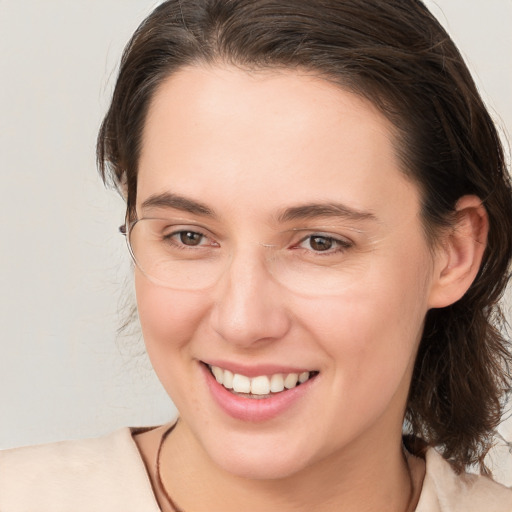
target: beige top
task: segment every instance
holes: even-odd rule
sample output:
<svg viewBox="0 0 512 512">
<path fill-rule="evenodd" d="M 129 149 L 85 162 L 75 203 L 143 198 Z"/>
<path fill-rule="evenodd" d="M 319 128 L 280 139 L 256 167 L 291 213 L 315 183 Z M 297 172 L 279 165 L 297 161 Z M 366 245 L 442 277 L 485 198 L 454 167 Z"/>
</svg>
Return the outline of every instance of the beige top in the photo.
<svg viewBox="0 0 512 512">
<path fill-rule="evenodd" d="M 149 478 L 130 429 L 124 428 L 102 438 L 74 441 L 68 441 L 39 446 L 0 451 L 0 512 L 160 512 Z M 426 473 L 416 512 L 512 512 L 512 490 L 500 485 L 485 477 L 472 475 L 456 475 L 449 464 L 434 450 L 430 448 L 426 455 Z"/>
</svg>

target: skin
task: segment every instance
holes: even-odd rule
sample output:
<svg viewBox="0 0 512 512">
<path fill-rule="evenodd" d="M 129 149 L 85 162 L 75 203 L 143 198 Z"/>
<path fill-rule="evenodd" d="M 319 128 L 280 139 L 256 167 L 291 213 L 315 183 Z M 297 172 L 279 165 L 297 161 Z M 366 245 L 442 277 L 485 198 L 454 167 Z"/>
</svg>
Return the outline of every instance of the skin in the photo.
<svg viewBox="0 0 512 512">
<path fill-rule="evenodd" d="M 459 202 L 460 229 L 448 233 L 434 250 L 426 242 L 420 216 L 419 188 L 402 173 L 394 149 L 393 128 L 370 102 L 317 78 L 291 71 L 248 72 L 226 66 L 185 68 L 167 79 L 155 93 L 144 130 L 137 189 L 137 216 L 179 216 L 208 229 L 220 250 L 233 255 L 217 283 L 201 291 L 172 290 L 153 283 L 136 268 L 135 279 L 139 314 L 147 350 L 157 375 L 180 412 L 180 422 L 163 447 L 161 475 L 170 496 L 185 510 L 221 510 L 273 510 L 405 511 L 413 507 L 418 497 L 423 468 L 419 459 L 407 463 L 401 447 L 402 422 L 414 361 L 428 308 L 448 305 L 464 293 L 476 273 L 485 243 L 486 217 L 478 198 L 466 197 Z M 200 362 L 217 359 L 248 365 L 280 364 L 320 371 L 303 397 L 274 419 L 256 423 L 231 418 L 215 404 L 204 381 Z M 352 245 L 337 256 L 339 287 L 334 293 L 292 290 L 273 278 L 261 244 L 289 247 L 283 234 L 298 229 L 307 234 L 327 231 L 331 236 L 350 240 Z M 373 217 L 362 219 L 317 216 L 281 221 L 276 218 L 283 209 L 307 204 L 336 202 Z M 209 207 L 215 217 L 163 207 L 143 209 L 145 200 L 160 193 L 173 193 Z M 152 479 L 161 428 L 136 437 Z M 315 261 L 318 256 L 307 240 L 300 242 L 300 257 Z M 157 491 L 163 510 L 171 510 Z"/>
</svg>

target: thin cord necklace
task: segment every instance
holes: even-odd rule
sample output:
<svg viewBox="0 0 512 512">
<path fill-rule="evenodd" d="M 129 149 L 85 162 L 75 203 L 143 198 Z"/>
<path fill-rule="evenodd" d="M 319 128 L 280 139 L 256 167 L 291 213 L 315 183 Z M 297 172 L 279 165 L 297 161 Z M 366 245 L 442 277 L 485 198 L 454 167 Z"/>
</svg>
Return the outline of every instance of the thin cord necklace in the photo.
<svg viewBox="0 0 512 512">
<path fill-rule="evenodd" d="M 159 489 L 166 499 L 168 503 L 171 507 L 173 511 L 178 512 L 184 512 L 184 510 L 177 506 L 170 496 L 165 487 L 161 478 L 160 465 L 161 454 L 164 442 L 168 436 L 174 429 L 178 422 L 177 420 L 173 425 L 166 430 L 162 436 L 158 449 L 156 461 L 156 481 Z"/>
</svg>

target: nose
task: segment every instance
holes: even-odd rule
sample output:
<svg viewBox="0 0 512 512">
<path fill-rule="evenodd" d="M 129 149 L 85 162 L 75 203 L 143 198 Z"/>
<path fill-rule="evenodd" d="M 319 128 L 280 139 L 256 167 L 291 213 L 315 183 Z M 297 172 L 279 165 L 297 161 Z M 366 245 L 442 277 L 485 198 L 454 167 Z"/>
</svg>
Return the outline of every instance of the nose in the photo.
<svg viewBox="0 0 512 512">
<path fill-rule="evenodd" d="M 255 254 L 244 254 L 232 259 L 229 266 L 216 286 L 214 293 L 214 304 L 211 311 L 211 324 L 213 329 L 225 340 L 240 347 L 249 348 L 256 344 L 260 345 L 265 342 L 271 342 L 283 337 L 288 331 L 290 327 L 290 315 L 287 309 L 283 290 L 272 278 L 265 265 L 264 258 L 259 257 Z"/>
</svg>

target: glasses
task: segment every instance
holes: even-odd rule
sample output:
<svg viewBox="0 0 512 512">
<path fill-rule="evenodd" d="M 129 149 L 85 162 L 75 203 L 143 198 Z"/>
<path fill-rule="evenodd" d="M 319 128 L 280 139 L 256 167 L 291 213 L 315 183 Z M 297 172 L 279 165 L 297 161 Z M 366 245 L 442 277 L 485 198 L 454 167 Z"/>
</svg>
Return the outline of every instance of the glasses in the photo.
<svg viewBox="0 0 512 512">
<path fill-rule="evenodd" d="M 178 290 L 202 290 L 212 287 L 230 272 L 230 268 L 237 255 L 228 242 L 203 227 L 182 219 L 170 218 L 142 218 L 119 228 L 126 237 L 130 253 L 135 264 L 148 279 L 157 285 Z M 295 293 L 310 295 L 338 294 L 359 279 L 364 273 L 368 272 L 371 259 L 368 255 L 357 249 L 350 239 L 342 235 L 303 229 L 293 229 L 279 233 L 280 244 L 257 243 L 243 250 L 243 257 L 249 266 L 254 261 L 253 254 L 262 262 L 268 277 Z"/>
</svg>

